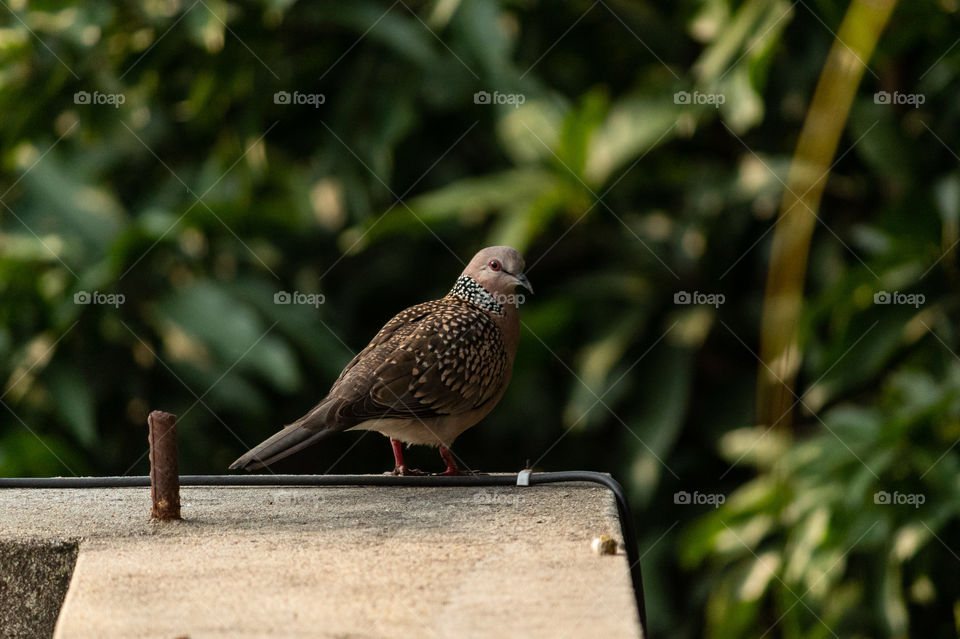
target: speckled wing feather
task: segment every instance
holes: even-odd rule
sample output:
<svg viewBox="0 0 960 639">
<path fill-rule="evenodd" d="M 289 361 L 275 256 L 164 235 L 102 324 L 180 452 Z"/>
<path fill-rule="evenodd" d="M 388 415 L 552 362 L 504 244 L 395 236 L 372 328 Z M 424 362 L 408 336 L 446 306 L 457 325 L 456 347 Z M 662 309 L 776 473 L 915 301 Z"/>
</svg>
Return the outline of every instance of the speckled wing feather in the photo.
<svg viewBox="0 0 960 639">
<path fill-rule="evenodd" d="M 507 357 L 499 327 L 489 313 L 463 300 L 449 297 L 413 306 L 394 317 L 348 365 L 335 383 L 324 403 L 335 402 L 336 408 L 325 415 L 326 426 L 341 430 L 376 418 L 429 418 L 463 413 L 483 405 L 495 396 L 506 371 Z"/>
</svg>

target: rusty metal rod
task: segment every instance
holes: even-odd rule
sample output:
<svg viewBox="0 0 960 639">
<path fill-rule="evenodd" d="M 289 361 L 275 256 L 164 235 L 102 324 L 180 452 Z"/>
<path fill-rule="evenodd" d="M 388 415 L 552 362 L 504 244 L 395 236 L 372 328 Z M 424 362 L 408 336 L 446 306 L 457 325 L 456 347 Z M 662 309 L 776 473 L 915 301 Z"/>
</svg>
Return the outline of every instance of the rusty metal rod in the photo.
<svg viewBox="0 0 960 639">
<path fill-rule="evenodd" d="M 178 449 L 175 415 L 161 411 L 153 411 L 148 415 L 151 500 L 151 518 L 163 521 L 177 520 L 181 519 L 179 489 Z"/>
</svg>

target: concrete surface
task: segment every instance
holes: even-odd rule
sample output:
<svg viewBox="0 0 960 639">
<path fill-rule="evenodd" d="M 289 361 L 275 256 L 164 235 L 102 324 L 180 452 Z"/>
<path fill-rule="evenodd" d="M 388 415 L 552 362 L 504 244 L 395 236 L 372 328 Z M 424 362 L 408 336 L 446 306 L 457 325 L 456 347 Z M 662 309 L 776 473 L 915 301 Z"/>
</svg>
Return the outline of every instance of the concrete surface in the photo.
<svg viewBox="0 0 960 639">
<path fill-rule="evenodd" d="M 0 639 L 47 639 L 52 636 L 62 602 L 70 581 L 77 555 L 78 543 L 65 541 L 49 541 L 45 542 L 14 540 L 0 541 Z"/>
<path fill-rule="evenodd" d="M 184 521 L 164 524 L 149 522 L 149 488 L 80 489 L 0 489 L 0 546 L 13 541 L 45 544 L 79 539 L 79 553 L 54 636 L 60 639 L 90 638 L 321 637 L 358 639 L 369 637 L 641 637 L 641 632 L 625 553 L 600 557 L 590 549 L 592 539 L 605 533 L 623 542 L 613 497 L 607 490 L 588 483 L 517 488 L 335 487 L 229 487 L 181 489 Z"/>
</svg>

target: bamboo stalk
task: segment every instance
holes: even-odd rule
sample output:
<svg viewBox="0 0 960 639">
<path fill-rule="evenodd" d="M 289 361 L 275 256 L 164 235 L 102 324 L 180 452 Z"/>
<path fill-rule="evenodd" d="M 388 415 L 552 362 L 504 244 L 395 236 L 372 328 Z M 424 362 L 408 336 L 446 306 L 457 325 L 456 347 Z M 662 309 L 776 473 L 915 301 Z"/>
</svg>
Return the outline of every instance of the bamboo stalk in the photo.
<svg viewBox="0 0 960 639">
<path fill-rule="evenodd" d="M 869 59 L 896 4 L 896 0 L 852 0 L 824 65 L 797 144 L 775 228 L 761 321 L 761 343 L 756 412 L 759 424 L 790 430 L 793 410 L 796 400 L 793 389 L 801 358 L 798 335 L 808 254 L 822 195 L 839 141 L 845 127 L 850 107 Z"/>
</svg>

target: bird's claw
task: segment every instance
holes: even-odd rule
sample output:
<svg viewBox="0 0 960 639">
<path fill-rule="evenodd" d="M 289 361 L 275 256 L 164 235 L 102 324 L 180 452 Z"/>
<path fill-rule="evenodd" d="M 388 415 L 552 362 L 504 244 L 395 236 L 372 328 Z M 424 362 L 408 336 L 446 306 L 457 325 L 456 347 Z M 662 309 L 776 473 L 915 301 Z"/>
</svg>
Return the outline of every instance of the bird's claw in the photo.
<svg viewBox="0 0 960 639">
<path fill-rule="evenodd" d="M 471 470 L 464 471 L 458 468 L 449 468 L 442 472 L 431 474 L 434 476 L 486 476 L 489 474 L 483 472 Z"/>
<path fill-rule="evenodd" d="M 396 466 L 392 471 L 383 473 L 384 475 L 395 476 L 424 476 L 429 474 L 425 472 L 417 469 L 409 468 L 405 466 Z"/>
</svg>

